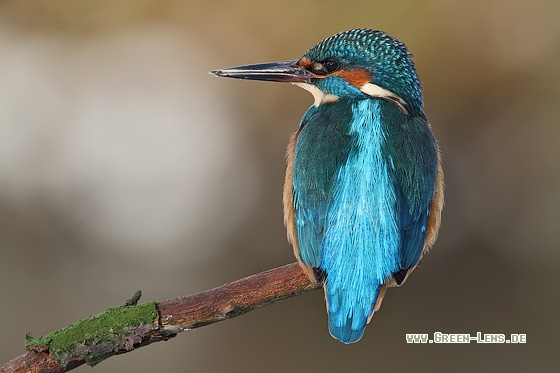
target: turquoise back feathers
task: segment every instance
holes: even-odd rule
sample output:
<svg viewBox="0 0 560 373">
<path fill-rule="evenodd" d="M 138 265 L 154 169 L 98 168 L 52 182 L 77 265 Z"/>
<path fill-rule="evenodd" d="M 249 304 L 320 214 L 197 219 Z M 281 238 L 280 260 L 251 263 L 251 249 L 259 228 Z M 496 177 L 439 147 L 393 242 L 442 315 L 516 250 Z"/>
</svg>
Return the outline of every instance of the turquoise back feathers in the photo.
<svg viewBox="0 0 560 373">
<path fill-rule="evenodd" d="M 284 191 L 284 210 L 288 236 L 294 247 L 295 256 L 312 281 L 323 281 L 327 306 L 329 331 L 333 337 L 345 343 L 357 342 L 363 335 L 366 325 L 380 306 L 387 287 L 402 285 L 435 241 L 439 228 L 443 197 L 443 181 L 438 146 L 423 111 L 421 87 L 411 55 L 404 44 L 380 31 L 365 29 L 357 29 L 338 34 L 323 41 L 308 51 L 299 60 L 237 67 L 212 72 L 219 76 L 249 79 L 292 82 L 311 92 L 316 101 L 305 114 L 288 147 L 288 166 Z"/>
</svg>

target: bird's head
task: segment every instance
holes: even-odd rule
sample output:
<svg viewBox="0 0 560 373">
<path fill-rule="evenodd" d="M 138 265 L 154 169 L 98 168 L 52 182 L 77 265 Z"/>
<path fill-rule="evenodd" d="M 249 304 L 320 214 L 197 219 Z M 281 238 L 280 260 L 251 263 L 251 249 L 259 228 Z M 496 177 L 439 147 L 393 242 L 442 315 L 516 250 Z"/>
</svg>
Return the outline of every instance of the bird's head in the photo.
<svg viewBox="0 0 560 373">
<path fill-rule="evenodd" d="M 340 98 L 358 99 L 379 98 L 392 100 L 403 112 L 422 113 L 423 108 L 421 87 L 411 55 L 405 45 L 394 38 L 380 31 L 368 29 L 353 29 L 327 38 L 306 52 L 299 60 L 243 66 L 213 71 L 214 75 L 234 78 L 272 81 L 291 82 L 311 92 L 315 99 L 315 105 L 336 101 Z"/>
</svg>

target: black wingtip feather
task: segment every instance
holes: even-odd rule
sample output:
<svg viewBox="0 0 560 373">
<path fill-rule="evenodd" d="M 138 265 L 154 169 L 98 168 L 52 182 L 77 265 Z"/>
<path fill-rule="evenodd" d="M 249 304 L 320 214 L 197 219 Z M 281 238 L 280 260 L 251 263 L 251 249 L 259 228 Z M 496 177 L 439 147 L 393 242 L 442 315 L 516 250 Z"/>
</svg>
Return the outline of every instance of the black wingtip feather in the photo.
<svg viewBox="0 0 560 373">
<path fill-rule="evenodd" d="M 327 275 L 325 271 L 320 268 L 313 268 L 313 271 L 316 279 L 318 283 L 323 283 L 325 280 Z"/>
<path fill-rule="evenodd" d="M 398 285 L 401 285 L 405 279 L 408 271 L 408 269 L 403 269 L 399 271 L 394 273 L 393 272 L 393 277 Z"/>
</svg>

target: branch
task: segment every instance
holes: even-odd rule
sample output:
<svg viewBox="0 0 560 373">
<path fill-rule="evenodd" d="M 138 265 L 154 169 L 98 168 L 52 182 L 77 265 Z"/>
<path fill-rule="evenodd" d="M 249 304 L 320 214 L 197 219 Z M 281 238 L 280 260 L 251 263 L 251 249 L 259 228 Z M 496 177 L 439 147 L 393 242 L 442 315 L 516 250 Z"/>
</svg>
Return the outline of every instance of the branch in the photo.
<svg viewBox="0 0 560 373">
<path fill-rule="evenodd" d="M 320 284 L 313 284 L 301 270 L 296 262 L 247 277 L 195 295 L 177 298 L 157 303 L 149 302 L 137 305 L 142 292 L 138 292 L 124 304 L 116 308 L 110 308 L 97 315 L 93 316 L 45 336 L 38 338 L 27 337 L 26 346 L 27 352 L 0 366 L 0 372 L 38 372 L 67 372 L 85 363 L 93 366 L 111 356 L 124 353 L 149 344 L 175 337 L 179 332 L 203 326 L 238 316 L 260 307 L 319 288 Z"/>
</svg>

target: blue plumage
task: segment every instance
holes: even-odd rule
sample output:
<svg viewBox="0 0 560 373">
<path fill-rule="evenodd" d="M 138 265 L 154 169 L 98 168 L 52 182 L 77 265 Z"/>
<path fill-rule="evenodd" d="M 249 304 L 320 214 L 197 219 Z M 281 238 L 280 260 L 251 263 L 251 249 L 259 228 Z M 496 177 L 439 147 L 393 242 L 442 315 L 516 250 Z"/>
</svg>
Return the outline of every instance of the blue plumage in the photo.
<svg viewBox="0 0 560 373">
<path fill-rule="evenodd" d="M 280 63 L 253 65 L 215 71 L 215 75 L 239 78 L 291 82 L 311 91 L 316 101 L 305 114 L 288 147 L 288 166 L 284 191 L 285 218 L 289 236 L 297 259 L 312 281 L 324 281 L 329 330 L 332 336 L 345 343 L 357 342 L 363 335 L 366 325 L 381 303 L 387 287 L 402 284 L 434 242 L 438 232 L 443 201 L 443 180 L 437 144 L 423 112 L 421 86 L 410 54 L 403 43 L 377 30 L 355 29 L 327 38 L 311 49 L 299 60 Z"/>
<path fill-rule="evenodd" d="M 293 200 L 300 257 L 306 265 L 322 269 L 327 275 L 325 285 L 331 335 L 347 343 L 355 342 L 363 333 L 367 320 L 371 314 L 381 287 L 394 273 L 415 266 L 424 244 L 427 206 L 434 192 L 435 180 L 423 191 L 427 197 L 419 212 L 415 205 L 412 211 L 401 189 L 393 162 L 388 160 L 394 156 L 385 140 L 390 124 L 382 122 L 384 117 L 391 116 L 406 124 L 408 116 L 400 112 L 389 102 L 364 98 L 360 100 L 338 100 L 336 105 L 320 106 L 320 110 L 312 106 L 309 120 L 302 122 L 295 150 L 293 184 Z M 435 150 L 431 156 L 435 168 L 437 156 Z"/>
<path fill-rule="evenodd" d="M 365 99 L 352 104 L 353 116 L 349 128 L 354 144 L 347 161 L 340 169 L 336 177 L 331 193 L 323 243 L 321 247 L 322 268 L 327 274 L 326 285 L 326 295 L 329 312 L 329 328 L 332 335 L 346 343 L 354 342 L 361 338 L 367 321 L 373 310 L 380 288 L 400 267 L 399 255 L 400 237 L 396 210 L 396 194 L 389 170 L 382 153 L 381 101 Z"/>
</svg>

